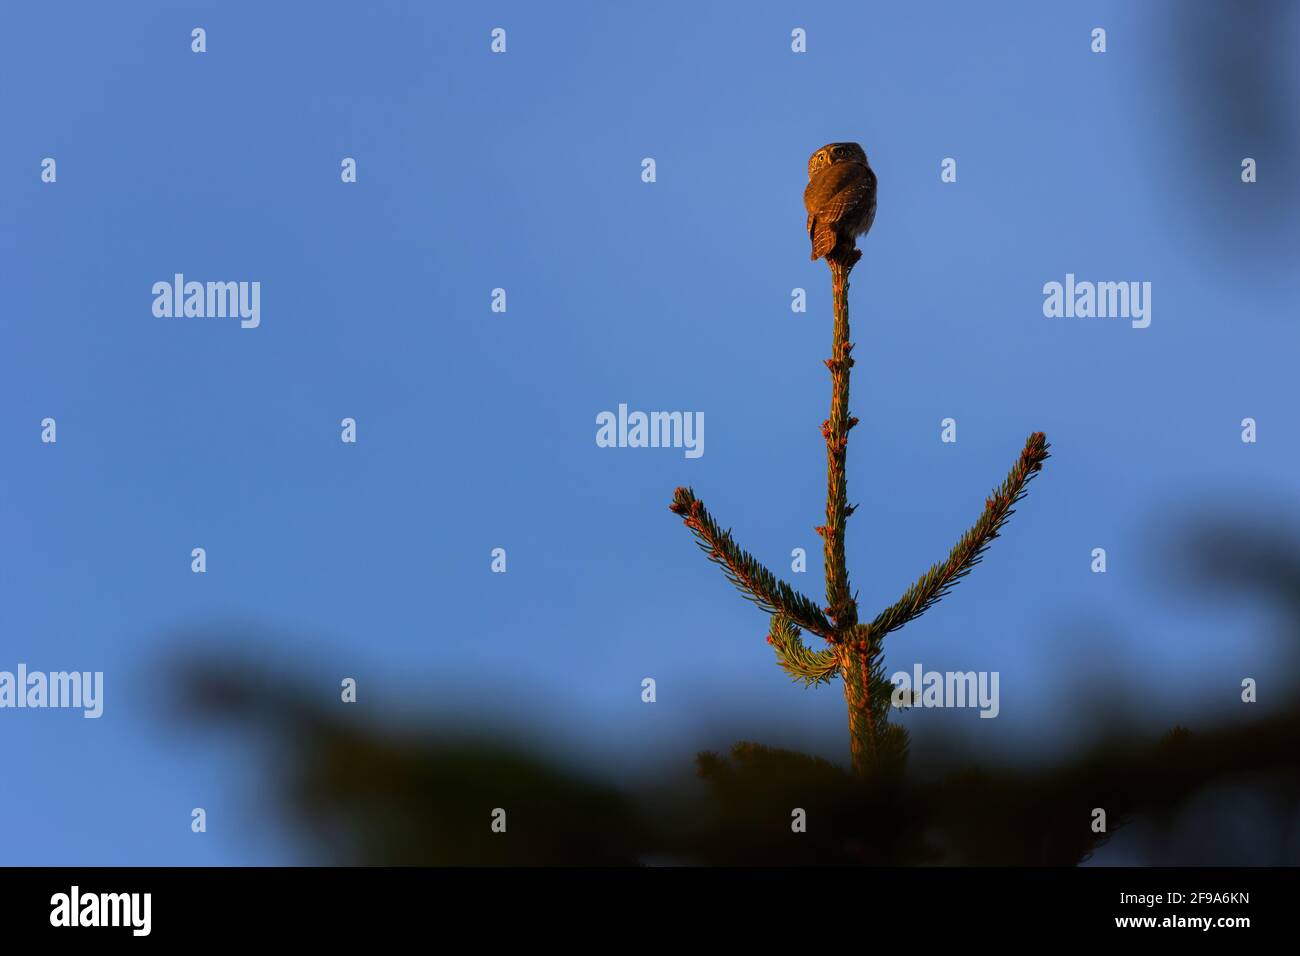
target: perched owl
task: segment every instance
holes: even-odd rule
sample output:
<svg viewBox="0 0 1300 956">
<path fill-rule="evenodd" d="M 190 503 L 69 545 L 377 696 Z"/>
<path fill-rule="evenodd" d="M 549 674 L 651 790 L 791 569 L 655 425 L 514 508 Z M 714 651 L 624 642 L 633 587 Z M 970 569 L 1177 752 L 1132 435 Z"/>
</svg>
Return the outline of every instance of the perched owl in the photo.
<svg viewBox="0 0 1300 956">
<path fill-rule="evenodd" d="M 815 260 L 834 252 L 842 256 L 854 248 L 856 236 L 864 234 L 870 229 L 875 216 L 877 179 L 869 164 L 864 150 L 857 143 L 841 142 L 826 145 L 811 155 L 808 165 L 809 181 L 803 196 L 808 214 L 807 229 L 812 245 L 811 259 Z"/>
</svg>

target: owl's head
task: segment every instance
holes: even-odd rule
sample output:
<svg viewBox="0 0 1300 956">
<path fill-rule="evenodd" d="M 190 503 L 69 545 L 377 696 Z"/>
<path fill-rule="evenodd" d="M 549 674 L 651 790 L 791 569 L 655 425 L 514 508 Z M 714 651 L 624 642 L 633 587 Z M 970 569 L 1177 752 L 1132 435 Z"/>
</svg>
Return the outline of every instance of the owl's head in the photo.
<svg viewBox="0 0 1300 956">
<path fill-rule="evenodd" d="M 855 162 L 864 165 L 868 164 L 867 157 L 864 150 L 859 144 L 851 142 L 840 142 L 826 145 L 815 152 L 809 159 L 808 170 L 810 179 L 820 168 L 840 162 Z"/>
</svg>

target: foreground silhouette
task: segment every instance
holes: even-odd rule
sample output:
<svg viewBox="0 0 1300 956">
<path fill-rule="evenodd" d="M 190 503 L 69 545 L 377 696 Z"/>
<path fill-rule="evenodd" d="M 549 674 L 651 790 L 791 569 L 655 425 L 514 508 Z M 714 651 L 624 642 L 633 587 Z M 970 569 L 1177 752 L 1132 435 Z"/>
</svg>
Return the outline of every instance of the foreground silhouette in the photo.
<svg viewBox="0 0 1300 956">
<path fill-rule="evenodd" d="M 668 766 L 645 778 L 669 781 L 646 791 L 615 786 L 505 739 L 437 728 L 359 722 L 348 708 L 322 700 L 318 689 L 285 689 L 280 675 L 251 680 L 249 663 L 188 660 L 181 665 L 188 701 L 207 716 L 244 721 L 275 753 L 274 785 L 297 823 L 318 839 L 328 863 L 469 865 L 816 864 L 1076 865 L 1118 831 L 1139 831 L 1150 862 L 1229 862 L 1233 826 L 1248 814 L 1252 841 L 1247 860 L 1275 864 L 1300 862 L 1295 820 L 1300 801 L 1300 705 L 1225 727 L 1218 714 L 1207 713 L 1205 728 L 1176 728 L 1159 739 L 1142 739 L 1126 726 L 1111 727 L 1091 749 L 1042 770 L 932 757 L 920 773 L 863 776 L 819 758 L 742 742 L 725 755 L 700 754 L 694 775 Z M 1201 556 L 1187 568 L 1195 587 L 1244 588 L 1286 612 L 1288 638 L 1300 639 L 1300 546 L 1275 534 L 1247 534 L 1226 523 L 1202 525 L 1175 544 L 1179 553 Z M 1178 821 L 1209 794 L 1216 800 L 1214 820 L 1228 835 L 1198 826 L 1191 847 Z M 492 833 L 489 814 L 497 806 L 508 809 L 508 833 Z M 1093 833 L 1090 814 L 1097 806 L 1106 809 L 1108 833 Z M 1103 725 L 1104 704 L 1077 717 L 1082 725 Z M 792 808 L 806 811 L 807 832 L 791 832 Z M 945 750 L 930 738 L 925 752 Z"/>
</svg>

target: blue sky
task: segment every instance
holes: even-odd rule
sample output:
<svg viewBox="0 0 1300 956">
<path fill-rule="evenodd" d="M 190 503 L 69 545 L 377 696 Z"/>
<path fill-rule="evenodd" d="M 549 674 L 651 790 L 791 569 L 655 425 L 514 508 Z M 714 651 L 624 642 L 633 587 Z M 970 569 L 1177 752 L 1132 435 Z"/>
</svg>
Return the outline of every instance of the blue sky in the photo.
<svg viewBox="0 0 1300 956">
<path fill-rule="evenodd" d="M 0 668 L 104 670 L 106 715 L 0 710 L 0 819 L 10 821 L 0 864 L 270 863 L 297 858 L 247 744 L 173 721 L 157 662 L 196 648 L 244 653 L 334 696 L 340 675 L 354 676 L 370 713 L 457 709 L 520 725 L 606 764 L 632 770 L 656 753 L 691 755 L 704 724 L 780 726 L 787 742 L 846 759 L 839 685 L 805 692 L 774 667 L 761 614 L 729 588 L 666 509 L 675 485 L 689 484 L 745 547 L 810 595 L 822 594 L 819 549 L 831 320 L 828 270 L 809 260 L 801 198 L 808 154 L 834 139 L 862 142 L 880 179 L 879 211 L 851 285 L 855 354 L 849 567 L 866 612 L 891 602 L 969 526 L 1032 430 L 1047 431 L 1055 457 L 983 564 L 937 608 L 888 640 L 889 666 L 1001 671 L 1001 717 L 945 714 L 986 747 L 1052 747 L 1085 731 L 1062 696 L 1078 673 L 1115 667 L 1139 685 L 1153 724 L 1234 700 L 1238 679 L 1276 661 L 1264 610 L 1196 602 L 1163 588 L 1148 524 L 1179 503 L 1212 494 L 1226 510 L 1295 497 L 1296 197 L 1268 143 L 1200 114 L 1169 5 L 1011 3 L 999 15 L 964 4 L 424 4 L 322 5 L 21 3 L 0 13 L 0 295 Z M 261 281 L 262 325 L 153 316 L 151 286 L 179 271 L 194 279 Z M 1082 279 L 1152 282 L 1152 323 L 1043 317 L 1042 286 L 1070 272 Z M 705 412 L 706 451 L 597 448 L 595 415 L 618 407 Z M 1258 158 L 1260 182 L 1240 183 L 1241 157 Z M 809 573 L 788 573 L 793 547 L 809 550 Z M 194 806 L 208 809 L 209 833 L 189 833 Z M 1089 52 L 1092 27 L 1108 28 L 1108 52 Z M 1108 549 L 1108 573 L 1089 573 L 1092 548 Z M 508 573 L 489 573 L 492 548 L 507 548 Z M 489 53 L 489 31 L 507 29 L 507 54 Z M 57 418 L 58 444 L 39 442 L 43 417 Z M 1258 444 L 1239 441 L 1244 416 L 1259 421 Z M 340 183 L 342 157 L 358 160 L 358 183 Z M 207 549 L 208 573 L 190 573 L 191 548 Z M 359 442 L 339 441 L 341 418 L 357 419 Z M 658 703 L 640 702 L 642 677 L 657 678 Z M 957 158 L 958 182 L 940 183 L 942 158 Z M 792 28 L 807 29 L 808 53 L 790 52 Z M 790 312 L 794 287 L 808 289 L 808 313 Z M 39 181 L 45 156 L 57 159 L 58 183 Z M 958 420 L 958 442 L 939 442 L 945 417 Z M 208 52 L 190 52 L 193 27 L 206 28 Z M 508 312 L 489 310 L 494 287 L 507 289 Z M 642 158 L 656 159 L 657 183 L 641 182 Z"/>
</svg>

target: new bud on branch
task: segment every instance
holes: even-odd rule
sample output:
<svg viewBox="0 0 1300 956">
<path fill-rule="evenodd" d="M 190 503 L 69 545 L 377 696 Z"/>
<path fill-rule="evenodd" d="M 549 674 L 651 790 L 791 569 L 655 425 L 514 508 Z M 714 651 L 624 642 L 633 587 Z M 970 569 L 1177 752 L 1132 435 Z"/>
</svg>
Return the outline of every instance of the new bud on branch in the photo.
<svg viewBox="0 0 1300 956">
<path fill-rule="evenodd" d="M 778 663 L 792 678 L 808 685 L 842 677 L 848 712 L 853 768 L 862 775 L 901 768 L 906 755 L 907 733 L 888 724 L 892 685 L 884 675 L 882 639 L 935 604 L 978 563 L 987 546 L 996 538 L 1050 453 L 1044 433 L 1033 432 L 1006 480 L 992 492 L 978 521 L 960 539 L 946 559 L 935 564 L 894 604 L 861 624 L 845 561 L 845 527 L 855 508 L 847 503 L 846 459 L 849 433 L 858 420 L 848 414 L 852 344 L 849 340 L 848 275 L 862 256 L 855 242 L 871 228 L 875 216 L 877 179 L 860 144 L 844 142 L 825 145 L 810 156 L 804 197 L 813 259 L 825 258 L 831 270 L 834 311 L 832 354 L 825 362 L 832 379 L 830 414 L 820 427 L 827 449 L 827 498 L 825 523 L 816 528 L 823 541 L 826 588 L 826 608 L 787 585 L 737 544 L 688 488 L 677 488 L 670 509 L 681 517 L 701 548 L 745 596 L 771 615 L 767 643 L 774 649 Z M 824 641 L 823 649 L 809 649 L 800 636 L 806 630 Z"/>
</svg>

